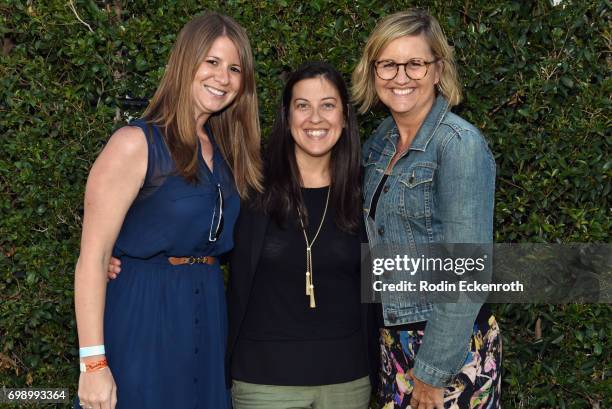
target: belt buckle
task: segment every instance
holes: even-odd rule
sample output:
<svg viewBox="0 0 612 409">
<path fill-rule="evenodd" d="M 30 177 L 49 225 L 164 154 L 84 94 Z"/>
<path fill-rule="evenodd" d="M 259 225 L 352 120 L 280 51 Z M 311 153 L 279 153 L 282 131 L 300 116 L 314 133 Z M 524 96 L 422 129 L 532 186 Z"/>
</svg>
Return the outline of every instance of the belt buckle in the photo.
<svg viewBox="0 0 612 409">
<path fill-rule="evenodd" d="M 195 257 L 191 256 L 188 259 L 188 263 L 191 265 L 196 263 L 201 264 L 206 264 L 208 260 L 208 256 L 199 257 Z"/>
</svg>

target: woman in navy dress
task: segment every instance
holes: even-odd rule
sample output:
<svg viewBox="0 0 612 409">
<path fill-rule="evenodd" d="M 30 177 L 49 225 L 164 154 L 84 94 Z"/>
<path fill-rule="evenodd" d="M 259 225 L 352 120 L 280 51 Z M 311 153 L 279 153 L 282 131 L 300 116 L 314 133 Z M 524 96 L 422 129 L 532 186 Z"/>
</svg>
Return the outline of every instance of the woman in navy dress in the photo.
<svg viewBox="0 0 612 409">
<path fill-rule="evenodd" d="M 232 232 L 242 199 L 251 191 L 260 190 L 261 168 L 259 156 L 259 135 L 252 55 L 245 31 L 232 19 L 216 13 L 209 13 L 189 21 L 179 35 L 160 85 L 142 118 L 118 130 L 110 139 L 93 166 L 87 182 L 81 251 L 75 274 L 75 302 L 81 358 L 78 403 L 85 408 L 230 408 L 229 393 L 225 386 L 224 360 L 227 328 L 226 307 L 222 275 L 217 257 L 233 248 Z M 107 285 L 106 271 L 110 256 L 121 257 L 124 274 Z"/>
</svg>

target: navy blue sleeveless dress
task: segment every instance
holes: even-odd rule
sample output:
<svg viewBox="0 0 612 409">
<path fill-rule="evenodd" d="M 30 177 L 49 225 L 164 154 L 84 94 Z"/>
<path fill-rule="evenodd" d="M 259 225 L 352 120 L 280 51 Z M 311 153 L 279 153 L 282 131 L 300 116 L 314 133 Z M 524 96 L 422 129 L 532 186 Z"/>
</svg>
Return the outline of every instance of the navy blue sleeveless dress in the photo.
<svg viewBox="0 0 612 409">
<path fill-rule="evenodd" d="M 137 408 L 156 409 L 182 408 L 223 409 L 230 408 L 229 390 L 225 386 L 224 356 L 226 347 L 227 315 L 223 276 L 219 265 L 198 264 L 173 266 L 168 261 L 168 256 L 219 256 L 233 248 L 233 227 L 239 212 L 240 202 L 231 172 L 214 141 L 211 132 L 207 132 L 213 146 L 213 169 L 211 173 L 200 154 L 198 185 L 190 184 L 176 173 L 174 163 L 158 128 L 138 119 L 130 124 L 142 128 L 148 140 L 148 167 L 144 185 L 128 212 L 114 248 L 113 255 L 121 259 L 122 271 L 118 278 L 108 282 L 104 322 L 104 336 L 107 359 L 117 386 L 118 400 L 117 409 Z M 209 241 L 213 211 L 219 208 L 219 185 L 223 198 L 223 213 L 220 233 L 216 241 Z"/>
</svg>

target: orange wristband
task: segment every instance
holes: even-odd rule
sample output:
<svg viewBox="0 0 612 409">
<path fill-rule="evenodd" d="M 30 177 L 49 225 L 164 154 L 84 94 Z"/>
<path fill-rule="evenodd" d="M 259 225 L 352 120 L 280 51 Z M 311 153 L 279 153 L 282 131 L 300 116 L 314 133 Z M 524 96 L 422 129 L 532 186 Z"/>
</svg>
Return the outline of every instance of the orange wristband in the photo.
<svg viewBox="0 0 612 409">
<path fill-rule="evenodd" d="M 87 363 L 81 362 L 80 365 L 80 371 L 83 372 L 90 372 L 99 370 L 108 367 L 108 363 L 106 359 L 107 358 L 103 358 L 97 361 Z"/>
</svg>

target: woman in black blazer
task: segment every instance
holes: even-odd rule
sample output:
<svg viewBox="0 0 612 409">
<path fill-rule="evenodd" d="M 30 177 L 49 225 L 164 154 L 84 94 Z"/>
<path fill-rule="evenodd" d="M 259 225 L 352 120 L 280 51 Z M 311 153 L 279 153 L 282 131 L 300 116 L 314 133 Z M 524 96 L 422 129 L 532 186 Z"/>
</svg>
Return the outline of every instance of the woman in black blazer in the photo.
<svg viewBox="0 0 612 409">
<path fill-rule="evenodd" d="M 360 302 L 360 245 L 364 237 L 360 209 L 361 198 L 359 173 L 360 159 L 359 136 L 354 112 L 342 77 L 332 66 L 322 63 L 306 63 L 289 76 L 267 148 L 264 190 L 253 202 L 243 204 L 235 232 L 235 246 L 231 256 L 228 295 L 229 321 L 228 366 L 235 409 L 274 408 L 367 408 L 370 400 L 370 388 L 366 330 L 367 305 Z"/>
</svg>

